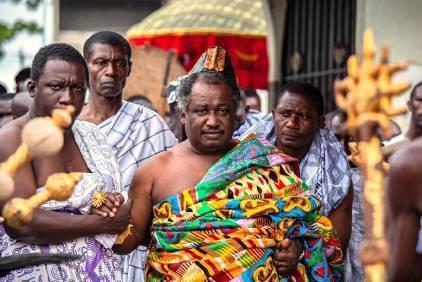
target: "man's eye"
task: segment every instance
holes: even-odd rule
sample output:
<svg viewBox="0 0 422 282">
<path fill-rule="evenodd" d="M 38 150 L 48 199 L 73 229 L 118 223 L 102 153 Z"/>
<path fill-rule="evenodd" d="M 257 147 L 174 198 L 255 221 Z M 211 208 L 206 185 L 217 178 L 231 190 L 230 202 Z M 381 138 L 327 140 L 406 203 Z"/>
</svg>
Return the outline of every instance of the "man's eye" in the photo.
<svg viewBox="0 0 422 282">
<path fill-rule="evenodd" d="M 309 118 L 309 115 L 308 115 L 304 113 L 298 113 L 298 115 L 301 119 L 306 120 L 310 119 Z"/>
<path fill-rule="evenodd" d="M 94 64 L 101 66 L 106 66 L 107 64 L 107 62 L 105 61 L 96 61 L 96 63 Z"/>
<path fill-rule="evenodd" d="M 117 64 L 118 67 L 126 67 L 126 62 L 124 61 L 118 61 Z"/>
<path fill-rule="evenodd" d="M 218 112 L 221 114 L 227 114 L 228 112 L 228 110 L 224 108 L 220 108 L 219 110 L 218 108 Z"/>
<path fill-rule="evenodd" d="M 289 117 L 290 116 L 290 112 L 286 111 L 282 111 L 278 113 L 280 114 L 278 115 L 281 115 L 283 117 Z"/>
<path fill-rule="evenodd" d="M 76 86 L 75 85 L 74 90 L 78 92 L 82 92 L 85 91 L 85 88 L 80 86 Z"/>
<path fill-rule="evenodd" d="M 54 90 L 57 91 L 61 89 L 62 87 L 59 85 L 50 85 L 49 87 Z"/>
<path fill-rule="evenodd" d="M 207 109 L 194 109 L 193 112 L 200 115 L 203 115 L 207 113 Z"/>
</svg>

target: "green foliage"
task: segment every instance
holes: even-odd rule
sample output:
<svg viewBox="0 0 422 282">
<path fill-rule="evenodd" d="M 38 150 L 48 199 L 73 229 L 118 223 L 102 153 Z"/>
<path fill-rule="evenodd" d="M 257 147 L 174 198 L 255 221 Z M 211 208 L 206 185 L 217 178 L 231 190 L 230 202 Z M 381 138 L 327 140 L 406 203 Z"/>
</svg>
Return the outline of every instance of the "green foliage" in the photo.
<svg viewBox="0 0 422 282">
<path fill-rule="evenodd" d="M 23 31 L 28 31 L 26 32 L 33 33 L 40 32 L 43 30 L 34 22 L 28 22 L 19 20 L 11 24 L 9 24 L 4 22 L 0 22 L 0 60 L 4 55 L 3 44 L 11 39 L 19 33 Z M 18 0 L 11 0 L 9 1 L 17 5 L 23 2 L 28 9 L 32 10 L 36 9 L 42 0 L 24 0 L 26 1 Z"/>
<path fill-rule="evenodd" d="M 42 0 L 25 0 L 24 2 L 28 9 L 35 9 L 37 8 L 39 4 Z M 13 3 L 15 4 L 19 4 L 23 1 L 21 0 L 9 0 Z"/>
</svg>

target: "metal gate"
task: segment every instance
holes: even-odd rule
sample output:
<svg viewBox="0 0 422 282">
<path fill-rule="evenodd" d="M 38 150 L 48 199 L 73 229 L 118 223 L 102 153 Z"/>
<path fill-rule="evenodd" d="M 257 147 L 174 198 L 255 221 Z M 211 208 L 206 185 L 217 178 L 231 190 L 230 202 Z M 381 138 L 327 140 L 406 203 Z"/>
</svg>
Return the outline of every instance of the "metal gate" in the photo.
<svg viewBox="0 0 422 282">
<path fill-rule="evenodd" d="M 355 52 L 355 32 L 356 10 L 356 0 L 288 0 L 285 36 L 283 49 L 282 78 L 282 83 L 284 84 L 290 81 L 297 80 L 306 81 L 320 88 L 325 97 L 325 108 L 326 112 L 335 109 L 335 104 L 333 90 L 334 79 L 343 78 L 346 74 L 347 57 Z"/>
</svg>

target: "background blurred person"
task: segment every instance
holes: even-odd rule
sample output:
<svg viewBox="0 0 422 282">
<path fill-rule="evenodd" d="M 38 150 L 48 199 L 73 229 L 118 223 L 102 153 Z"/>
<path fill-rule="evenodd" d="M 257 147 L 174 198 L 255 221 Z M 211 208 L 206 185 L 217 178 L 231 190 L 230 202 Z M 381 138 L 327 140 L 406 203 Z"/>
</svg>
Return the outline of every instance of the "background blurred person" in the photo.
<svg viewBox="0 0 422 282">
<path fill-rule="evenodd" d="M 29 67 L 25 67 L 27 68 L 24 68 L 17 73 L 15 77 L 15 87 L 16 93 L 22 92 L 27 90 L 26 84 L 30 79 L 30 73 L 31 69 Z"/>
<path fill-rule="evenodd" d="M 13 119 L 15 119 L 27 113 L 32 103 L 33 99 L 26 90 L 25 92 L 20 92 L 14 95 L 12 102 L 11 109 Z"/>
<path fill-rule="evenodd" d="M 245 89 L 244 92 L 245 92 L 246 100 L 246 106 L 248 106 L 250 110 L 254 110 L 260 112 L 261 110 L 261 101 L 259 96 L 256 91 L 257 90 L 251 89 Z"/>
</svg>

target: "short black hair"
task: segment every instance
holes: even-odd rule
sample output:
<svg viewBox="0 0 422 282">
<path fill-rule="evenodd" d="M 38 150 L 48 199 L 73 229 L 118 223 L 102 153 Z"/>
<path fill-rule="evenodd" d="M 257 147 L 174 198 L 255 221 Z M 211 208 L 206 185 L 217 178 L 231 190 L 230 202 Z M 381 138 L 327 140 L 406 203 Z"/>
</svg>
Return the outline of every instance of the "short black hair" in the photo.
<svg viewBox="0 0 422 282">
<path fill-rule="evenodd" d="M 311 84 L 306 82 L 299 81 L 295 81 L 285 84 L 280 90 L 279 95 L 276 101 L 277 105 L 280 99 L 284 94 L 288 92 L 298 94 L 306 97 L 310 97 L 313 101 L 315 105 L 315 108 L 319 117 L 323 116 L 324 110 L 324 100 L 322 92 L 318 88 Z"/>
<path fill-rule="evenodd" d="M 337 109 L 333 111 L 326 114 L 326 119 L 328 114 L 329 115 L 330 125 L 332 121 L 336 116 L 340 116 L 339 117 L 342 122 L 346 122 L 347 120 L 347 113 L 339 109 Z"/>
<path fill-rule="evenodd" d="M 226 83 L 232 91 L 233 96 L 234 100 L 234 104 L 235 110 L 237 109 L 239 102 L 241 98 L 240 90 L 236 83 L 230 79 L 225 78 L 221 72 L 211 71 L 205 71 L 193 73 L 188 75 L 181 81 L 180 88 L 177 92 L 177 96 L 178 108 L 182 111 L 186 112 L 188 109 L 188 101 L 191 94 L 192 88 L 195 82 L 202 81 L 208 84 L 222 84 Z"/>
<path fill-rule="evenodd" d="M 247 98 L 254 97 L 260 99 L 260 98 L 255 89 L 249 88 L 244 90 L 245 96 Z"/>
<path fill-rule="evenodd" d="M 88 75 L 88 71 L 86 63 L 84 59 L 80 53 L 73 47 L 67 44 L 63 43 L 53 43 L 41 48 L 36 54 L 32 62 L 31 73 L 30 79 L 36 83 L 37 83 L 43 71 L 47 61 L 56 59 L 61 60 L 68 62 L 73 62 L 80 63 L 84 68 L 85 72 L 85 76 L 88 82 L 89 80 Z"/>
<path fill-rule="evenodd" d="M 0 94 L 7 94 L 8 91 L 6 85 L 1 82 L 0 83 Z"/>
<path fill-rule="evenodd" d="M 31 69 L 28 67 L 22 69 L 16 74 L 15 79 L 16 84 L 21 81 L 24 81 L 30 78 L 30 75 Z"/>
<path fill-rule="evenodd" d="M 120 46 L 124 51 L 127 57 L 130 62 L 131 56 L 131 49 L 129 44 L 127 40 L 121 35 L 115 32 L 109 31 L 101 31 L 96 33 L 95 33 L 88 38 L 85 42 L 83 48 L 83 54 L 86 60 L 90 59 L 89 58 L 92 47 L 95 44 L 102 44 L 114 46 Z"/>
<path fill-rule="evenodd" d="M 416 92 L 417 89 L 422 86 L 422 81 L 421 81 L 417 83 L 413 88 L 410 94 L 410 100 L 413 100 L 414 96 L 415 96 Z"/>
</svg>

